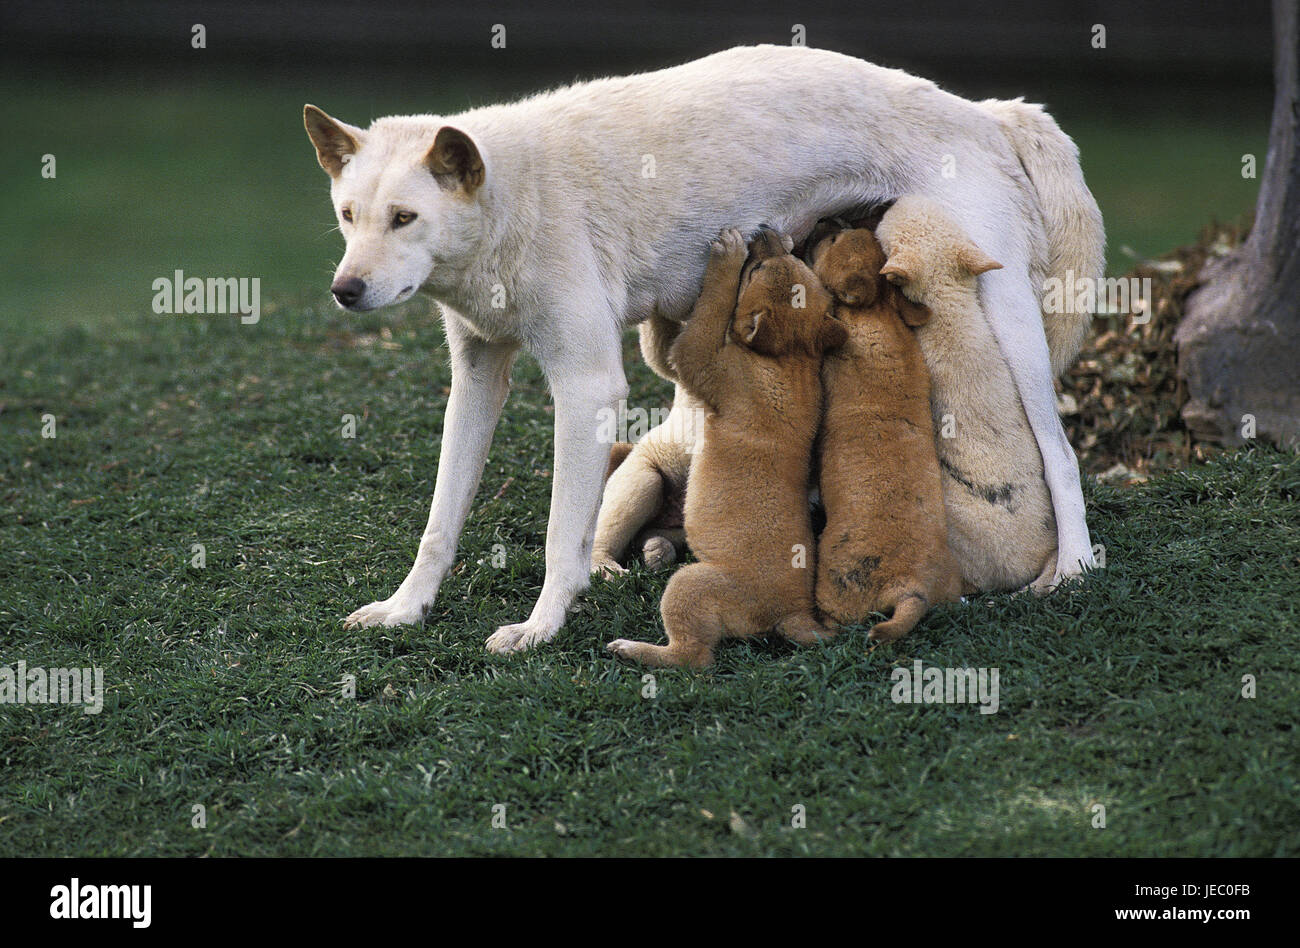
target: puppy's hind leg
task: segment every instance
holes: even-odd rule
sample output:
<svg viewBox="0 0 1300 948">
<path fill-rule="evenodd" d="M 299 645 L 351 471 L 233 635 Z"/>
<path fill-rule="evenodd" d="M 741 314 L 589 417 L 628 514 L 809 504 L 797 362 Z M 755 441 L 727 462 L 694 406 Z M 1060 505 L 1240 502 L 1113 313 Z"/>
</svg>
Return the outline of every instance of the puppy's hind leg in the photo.
<svg viewBox="0 0 1300 948">
<path fill-rule="evenodd" d="M 663 476 L 647 459 L 635 452 L 606 481 L 592 548 L 591 571 L 608 576 L 626 571 L 617 562 L 634 536 L 659 512 L 664 500 Z"/>
<path fill-rule="evenodd" d="M 618 657 L 657 667 L 682 666 L 700 668 L 711 664 L 715 645 L 725 636 L 753 634 L 752 624 L 746 621 L 752 596 L 739 587 L 724 571 L 710 564 L 698 563 L 681 568 L 671 579 L 661 600 L 661 611 L 669 642 L 667 647 L 621 639 L 610 642 L 606 648 Z"/>
</svg>

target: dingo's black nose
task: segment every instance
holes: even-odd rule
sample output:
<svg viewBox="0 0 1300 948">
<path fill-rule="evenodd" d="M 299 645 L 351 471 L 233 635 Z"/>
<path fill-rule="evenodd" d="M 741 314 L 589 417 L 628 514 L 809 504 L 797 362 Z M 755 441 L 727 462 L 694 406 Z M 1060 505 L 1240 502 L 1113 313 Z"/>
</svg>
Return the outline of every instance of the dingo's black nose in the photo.
<svg viewBox="0 0 1300 948">
<path fill-rule="evenodd" d="M 335 281 L 331 288 L 331 292 L 339 304 L 345 307 L 351 307 L 359 301 L 366 291 L 366 283 L 359 278 L 354 277 Z"/>
</svg>

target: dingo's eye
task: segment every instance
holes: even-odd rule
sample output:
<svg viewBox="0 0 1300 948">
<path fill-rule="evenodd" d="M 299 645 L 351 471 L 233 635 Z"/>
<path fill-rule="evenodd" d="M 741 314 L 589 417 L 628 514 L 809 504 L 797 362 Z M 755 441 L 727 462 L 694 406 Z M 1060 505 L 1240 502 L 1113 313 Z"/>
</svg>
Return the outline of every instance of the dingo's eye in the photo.
<svg viewBox="0 0 1300 948">
<path fill-rule="evenodd" d="M 395 228 L 404 226 L 416 219 L 417 213 L 406 211 L 399 211 L 394 216 L 392 226 Z"/>
<path fill-rule="evenodd" d="M 353 221 L 353 214 L 351 209 L 344 207 L 341 212 L 341 216 L 344 221 L 350 223 Z"/>
</svg>

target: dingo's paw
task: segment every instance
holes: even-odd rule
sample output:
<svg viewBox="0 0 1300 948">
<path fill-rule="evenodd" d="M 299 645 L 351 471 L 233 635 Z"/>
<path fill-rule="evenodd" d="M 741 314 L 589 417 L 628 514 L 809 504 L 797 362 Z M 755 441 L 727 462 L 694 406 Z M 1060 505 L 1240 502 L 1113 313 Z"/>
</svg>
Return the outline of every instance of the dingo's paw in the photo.
<svg viewBox="0 0 1300 948">
<path fill-rule="evenodd" d="M 1033 591 L 1040 596 L 1055 591 L 1063 585 L 1073 580 L 1078 581 L 1083 579 L 1087 573 L 1099 567 L 1090 548 L 1080 555 L 1076 556 L 1058 556 L 1058 565 L 1049 583 L 1044 586 L 1039 580 L 1033 584 Z"/>
<path fill-rule="evenodd" d="M 486 642 L 487 651 L 502 654 L 523 651 L 551 640 L 558 631 L 558 626 L 552 627 L 531 619 L 524 622 L 500 627 Z"/>
<path fill-rule="evenodd" d="M 411 624 L 420 624 L 432 603 L 423 603 L 414 598 L 395 594 L 387 600 L 373 602 L 355 611 L 344 620 L 344 629 L 352 629 L 379 626 L 388 627 Z"/>
</svg>

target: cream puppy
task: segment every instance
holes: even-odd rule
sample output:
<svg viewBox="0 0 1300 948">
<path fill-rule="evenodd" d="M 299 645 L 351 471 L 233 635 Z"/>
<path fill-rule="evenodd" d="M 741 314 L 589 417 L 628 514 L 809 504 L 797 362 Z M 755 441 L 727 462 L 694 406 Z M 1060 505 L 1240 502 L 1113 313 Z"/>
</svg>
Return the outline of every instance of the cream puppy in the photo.
<svg viewBox="0 0 1300 948">
<path fill-rule="evenodd" d="M 651 529 L 666 510 L 680 507 L 684 500 L 691 460 L 699 441 L 704 405 L 679 384 L 668 417 L 632 446 L 620 464 L 616 454 L 627 445 L 615 445 L 611 457 L 612 470 L 606 482 L 592 549 L 592 571 L 606 576 L 626 572 L 619 561 L 635 537 L 646 566 L 653 569 L 672 564 L 677 558 L 679 546 L 684 546 L 684 532 L 680 529 Z"/>
<path fill-rule="evenodd" d="M 1050 588 L 1057 565 L 1057 526 L 1044 473 L 1043 460 L 1013 378 L 979 298 L 976 276 L 1002 267 L 978 247 L 936 201 L 916 194 L 901 197 L 884 215 L 876 233 L 887 258 L 881 272 L 910 299 L 929 308 L 933 317 L 915 331 L 932 380 L 931 404 L 951 548 L 960 566 L 966 591 L 1002 591 L 1019 589 L 1031 583 L 1038 592 Z"/>
</svg>

